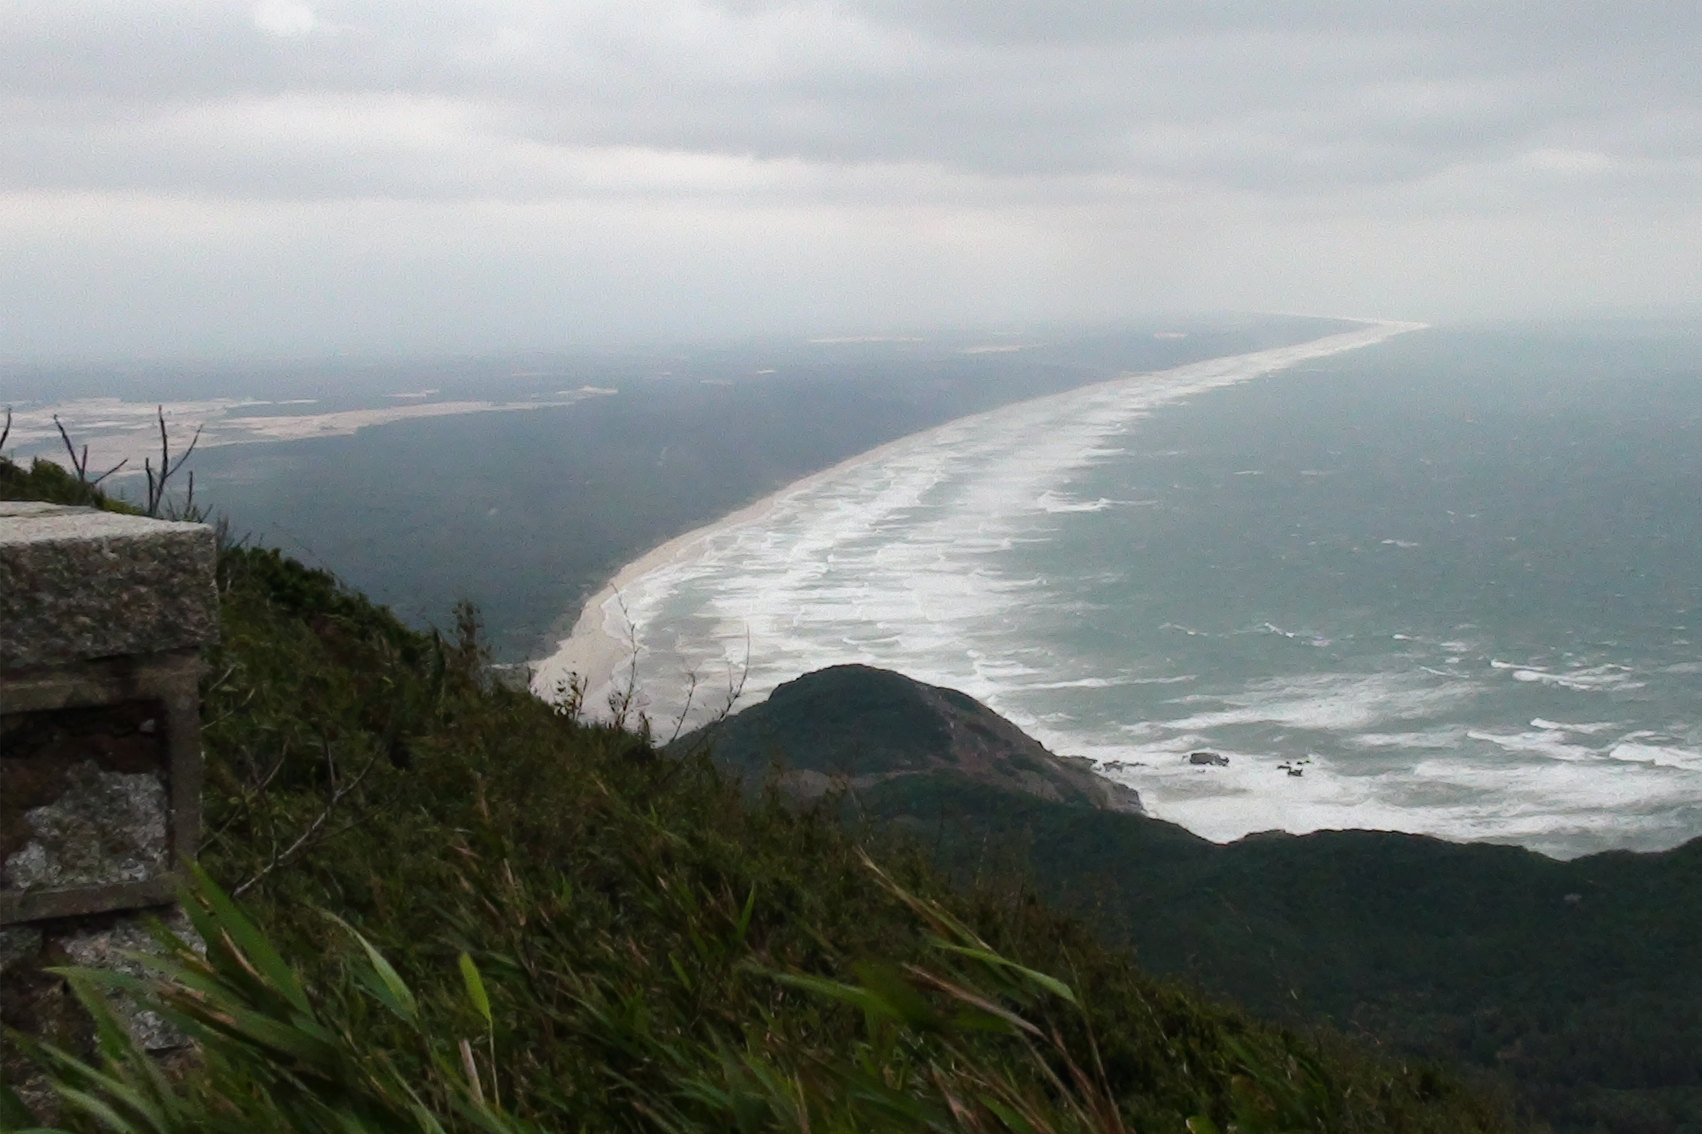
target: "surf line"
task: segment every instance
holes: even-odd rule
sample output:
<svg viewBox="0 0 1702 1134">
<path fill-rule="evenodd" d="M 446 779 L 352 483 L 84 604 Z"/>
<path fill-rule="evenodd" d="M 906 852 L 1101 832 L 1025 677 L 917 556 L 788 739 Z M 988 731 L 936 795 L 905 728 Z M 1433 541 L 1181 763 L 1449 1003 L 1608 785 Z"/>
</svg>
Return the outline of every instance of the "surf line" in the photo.
<svg viewBox="0 0 1702 1134">
<path fill-rule="evenodd" d="M 634 623 L 622 596 L 666 575 L 681 573 L 724 536 L 743 529 L 764 527 L 773 514 L 794 499 L 864 468 L 975 430 L 979 422 L 994 422 L 1002 415 L 1026 414 L 1054 405 L 1061 409 L 1072 400 L 1091 402 L 1119 390 L 1161 385 L 1169 391 L 1147 405 L 1156 405 L 1220 386 L 1233 385 L 1320 358 L 1376 345 L 1397 335 L 1426 328 L 1424 323 L 1362 319 L 1360 327 L 1302 343 L 1198 361 L 1167 370 L 1125 373 L 1098 383 L 1009 404 L 927 428 L 886 443 L 811 474 L 717 520 L 661 544 L 621 568 L 609 582 L 586 602 L 568 636 L 545 658 L 532 662 L 532 691 L 549 700 L 560 700 L 575 678 L 583 682 L 585 712 L 596 716 L 633 674 L 636 652 L 642 653 L 643 626 Z"/>
</svg>

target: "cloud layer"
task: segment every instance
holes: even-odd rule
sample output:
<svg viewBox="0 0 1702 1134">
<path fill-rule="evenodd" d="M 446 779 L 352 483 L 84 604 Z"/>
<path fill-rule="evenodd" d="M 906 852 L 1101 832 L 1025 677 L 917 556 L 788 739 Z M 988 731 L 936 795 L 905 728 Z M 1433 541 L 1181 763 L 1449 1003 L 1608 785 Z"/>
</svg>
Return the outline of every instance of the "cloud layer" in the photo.
<svg viewBox="0 0 1702 1134">
<path fill-rule="evenodd" d="M 1702 289 L 1702 9 L 1692 2 L 1259 4 L 1213 0 L 1070 4 L 869 0 L 859 3 L 591 3 L 80 0 L 0 8 L 0 266 L 13 281 L 0 294 L 17 317 L 0 348 L 8 356 L 532 347 L 578 338 L 1100 317 L 1154 306 L 1349 309 L 1420 317 L 1684 305 Z"/>
</svg>

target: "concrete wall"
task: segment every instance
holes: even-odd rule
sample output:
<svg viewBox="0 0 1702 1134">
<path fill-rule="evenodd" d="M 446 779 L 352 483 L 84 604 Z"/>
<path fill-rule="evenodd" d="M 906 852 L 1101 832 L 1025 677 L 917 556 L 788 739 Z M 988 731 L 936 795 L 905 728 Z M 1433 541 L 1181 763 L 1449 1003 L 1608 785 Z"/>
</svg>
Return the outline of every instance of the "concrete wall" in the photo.
<svg viewBox="0 0 1702 1134">
<path fill-rule="evenodd" d="M 199 652 L 214 640 L 217 628 L 214 533 L 205 526 L 36 503 L 0 502 L 0 1016 L 4 1023 L 73 1049 L 85 1046 L 87 1027 L 62 982 L 44 969 L 67 964 L 138 969 L 118 952 L 146 945 L 145 920 L 154 915 L 177 921 L 172 901 L 181 861 L 194 852 L 199 836 L 201 768 L 198 707 Z M 168 1049 L 182 1041 L 150 1014 L 131 1011 L 131 1028 L 150 1049 Z M 20 1068 L 7 1050 L 7 1079 Z"/>
</svg>

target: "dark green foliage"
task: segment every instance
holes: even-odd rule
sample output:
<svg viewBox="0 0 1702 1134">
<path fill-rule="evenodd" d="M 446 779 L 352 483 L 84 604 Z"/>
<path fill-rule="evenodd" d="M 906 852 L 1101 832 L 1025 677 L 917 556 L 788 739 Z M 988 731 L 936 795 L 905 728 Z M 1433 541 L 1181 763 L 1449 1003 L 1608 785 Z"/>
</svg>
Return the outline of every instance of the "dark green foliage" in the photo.
<svg viewBox="0 0 1702 1134">
<path fill-rule="evenodd" d="M 864 813 L 900 820 L 919 832 L 949 871 L 966 880 L 987 873 L 987 846 L 1000 847 L 1002 870 L 1028 872 L 1060 903 L 1082 914 L 1110 938 L 1132 946 L 1147 969 L 1188 979 L 1266 1015 L 1296 1021 L 1325 1018 L 1417 1056 L 1476 1067 L 1515 1083 L 1524 1107 L 1562 1130 L 1654 1133 L 1702 1123 L 1702 936 L 1702 839 L 1661 854 L 1606 853 L 1563 863 L 1515 847 L 1444 842 L 1417 836 L 1361 831 L 1255 836 L 1221 848 L 1168 823 L 1067 807 L 938 777 L 886 783 L 858 794 Z"/>
<path fill-rule="evenodd" d="M 274 608 L 283 618 L 316 622 L 321 631 L 327 621 L 338 626 L 343 637 L 371 645 L 382 642 L 417 659 L 428 637 L 409 629 L 385 608 L 344 587 L 327 571 L 307 567 L 273 549 L 233 548 L 221 557 L 219 567 L 221 588 L 257 598 Z"/>
<path fill-rule="evenodd" d="M 5 457 L 0 457 L 0 500 L 28 500 L 75 506 L 95 506 L 114 511 L 139 514 L 141 509 L 109 497 L 97 487 L 82 480 L 56 463 L 38 458 L 32 461 L 28 469 Z"/>
<path fill-rule="evenodd" d="M 691 1122 L 718 1123 L 676 1095 L 680 1084 L 741 1067 L 815 1068 L 830 1081 L 862 1043 L 858 1014 L 774 982 L 773 971 L 850 981 L 868 959 L 935 968 L 927 926 L 861 862 L 859 846 L 829 814 L 797 814 L 769 798 L 750 805 L 706 761 L 664 759 L 629 733 L 567 719 L 527 694 L 487 683 L 470 622 L 455 642 L 417 636 L 409 643 L 355 596 L 328 597 L 318 609 L 298 605 L 306 585 L 278 586 L 276 561 L 259 573 L 230 572 L 225 645 L 215 667 L 232 675 L 209 692 L 207 738 L 212 765 L 223 773 L 286 765 L 263 795 L 290 818 L 281 832 L 310 825 L 332 797 L 327 745 L 340 769 L 372 766 L 347 817 L 322 825 L 342 832 L 254 886 L 262 923 L 297 956 L 337 956 L 343 936 L 305 907 L 330 906 L 384 952 L 418 994 L 434 1035 L 483 1037 L 493 1065 L 486 1086 L 519 1115 L 601 1129 L 650 1129 L 663 1099 Z M 1303 1068 L 1311 1046 L 1142 979 L 1114 954 L 1019 890 L 988 887 L 966 898 L 942 889 L 917 853 L 888 845 L 884 854 L 895 883 L 978 927 L 992 949 L 1077 985 L 1088 1012 L 1059 1021 L 1074 1052 L 1095 1033 L 1111 1089 L 1140 1129 L 1177 1129 L 1189 1114 L 1230 1117 L 1247 1058 L 1279 1068 Z M 1385 1129 L 1392 1115 L 1406 1115 L 1412 1129 L 1470 1129 L 1493 1121 L 1457 1089 L 1432 1102 L 1420 1073 L 1358 1061 L 1335 1070 L 1340 1117 L 1327 1129 Z M 206 859 L 215 874 L 238 886 L 269 868 L 284 835 L 256 831 L 247 803 L 209 801 L 213 821 L 233 824 Z M 1046 1091 L 1047 1076 L 987 1038 L 976 1050 L 1021 1090 Z M 369 1042 L 386 1051 L 410 1050 L 387 1014 L 362 1017 L 347 1008 Z M 491 1028 L 469 1014 L 457 957 L 475 964 L 491 1007 Z M 406 760 L 377 759 L 400 746 Z"/>
<path fill-rule="evenodd" d="M 1496 1109 L 1431 1072 L 1267 1027 L 1140 974 L 1086 930 L 1010 882 L 953 891 L 929 867 L 921 846 L 875 830 L 849 831 L 833 806 L 802 814 L 770 796 L 751 802 L 703 757 L 667 758 L 631 732 L 581 722 L 490 678 L 474 614 L 461 609 L 453 636 L 418 633 L 328 576 L 267 551 L 225 547 L 219 570 L 223 624 L 204 695 L 208 880 L 192 903 L 207 957 L 177 946 L 165 963 L 161 1007 L 200 1042 L 200 1061 L 178 1082 L 163 1078 L 103 1011 L 89 976 L 69 978 L 100 1021 L 102 1069 L 39 1050 L 63 1088 L 74 1127 L 135 1131 L 360 1130 L 989 1130 L 1465 1131 L 1510 1129 Z M 220 891 L 244 893 L 242 913 Z M 7 1098 L 9 1128 L 24 1120 Z"/>
<path fill-rule="evenodd" d="M 1111 784 L 1081 765 L 1061 760 L 1007 720 L 960 691 L 925 684 L 891 671 L 860 665 L 837 665 L 801 676 L 774 689 L 765 701 L 682 737 L 668 748 L 670 752 L 711 751 L 717 765 L 751 787 L 760 787 L 775 771 L 804 773 L 823 785 L 830 776 L 854 786 L 882 779 L 953 772 L 994 788 L 1093 807 L 1106 806 L 1115 795 Z M 1133 806 L 1133 792 L 1118 800 Z"/>
<path fill-rule="evenodd" d="M 630 732 L 580 722 L 487 677 L 475 620 L 464 610 L 453 638 L 416 633 L 327 577 L 266 552 L 228 549 L 221 570 L 224 628 L 206 689 L 208 870 L 225 890 L 244 890 L 244 916 L 204 889 L 201 933 L 214 945 L 203 964 L 179 952 L 175 1006 L 205 1043 L 202 1066 L 151 1104 L 164 1117 L 141 1130 L 433 1129 L 423 1114 L 451 1129 L 718 1130 L 1184 1130 L 1438 1131 L 1507 1130 L 1494 1108 L 1427 1071 L 1272 1029 L 1141 975 L 1084 929 L 1009 883 L 953 892 L 914 848 L 869 830 L 859 841 L 831 809 L 800 814 L 771 797 L 750 802 L 704 759 L 668 759 Z M 112 1100 L 136 1091 L 145 1072 L 112 1040 L 106 1081 L 59 1061 L 60 1081 Z"/>
<path fill-rule="evenodd" d="M 773 768 L 831 771 L 850 787 L 841 808 L 848 817 L 897 823 L 913 831 L 938 864 L 963 883 L 1027 876 L 1047 895 L 1084 915 L 1110 939 L 1134 947 L 1148 970 L 1190 980 L 1268 1016 L 1300 1023 L 1324 1019 L 1418 1057 L 1464 1065 L 1514 1084 L 1526 1109 L 1567 1131 L 1659 1132 L 1702 1120 L 1702 947 L 1702 839 L 1663 854 L 1609 853 L 1563 863 L 1510 845 L 1460 844 L 1394 832 L 1344 831 L 1294 837 L 1271 832 L 1221 847 L 1162 821 L 1107 813 L 1037 797 L 1032 786 L 969 773 L 960 708 L 923 695 L 939 693 L 895 673 L 858 666 L 837 666 L 801 677 L 711 730 L 715 761 L 746 780 Z M 985 723 L 1009 725 L 983 709 Z"/>
<path fill-rule="evenodd" d="M 850 776 L 913 770 L 937 759 L 951 747 L 952 737 L 940 707 L 918 695 L 927 688 L 889 671 L 860 666 L 845 666 L 810 674 L 780 687 L 762 703 L 742 711 L 710 730 L 710 736 L 693 735 L 683 738 L 687 747 L 700 743 L 711 744 L 718 764 L 760 784 L 777 758 L 784 756 L 785 765 Z M 807 766 L 796 759 L 807 753 Z"/>
</svg>

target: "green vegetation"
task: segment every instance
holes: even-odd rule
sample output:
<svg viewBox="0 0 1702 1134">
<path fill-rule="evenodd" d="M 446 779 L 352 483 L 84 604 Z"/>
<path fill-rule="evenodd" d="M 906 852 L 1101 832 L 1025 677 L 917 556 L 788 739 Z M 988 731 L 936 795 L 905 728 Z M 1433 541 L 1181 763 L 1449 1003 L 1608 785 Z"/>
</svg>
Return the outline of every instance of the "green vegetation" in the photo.
<svg viewBox="0 0 1702 1134">
<path fill-rule="evenodd" d="M 679 738 L 667 747 L 674 753 L 708 750 L 717 766 L 748 787 L 760 787 L 772 780 L 786 793 L 811 799 L 838 784 L 854 791 L 896 778 L 934 775 L 945 770 L 1002 791 L 1094 808 L 1139 811 L 1138 795 L 1094 773 L 1086 761 L 1062 760 L 1001 716 L 959 691 L 927 685 L 891 671 L 860 665 L 838 665 L 807 674 L 774 688 L 766 700 Z"/>
<path fill-rule="evenodd" d="M 1221 847 L 1164 822 L 1064 806 L 936 777 L 893 781 L 859 793 L 865 813 L 908 823 L 928 841 L 944 868 L 966 879 L 988 871 L 986 846 L 1001 847 L 1001 870 L 1031 873 L 1062 908 L 1075 910 L 1111 941 L 1131 947 L 1146 970 L 1183 979 L 1273 1019 L 1329 1021 L 1409 1055 L 1467 1067 L 1508 1081 L 1525 1111 L 1563 1131 L 1656 1134 L 1702 1127 L 1702 839 L 1661 854 L 1606 853 L 1562 863 L 1518 848 L 1364 831 L 1256 836 Z"/>
<path fill-rule="evenodd" d="M 0 458 L 0 500 L 40 501 L 71 506 L 97 506 L 120 512 L 138 513 L 142 510 L 124 501 L 106 495 L 97 488 L 53 461 L 35 459 L 27 469 L 6 458 Z"/>
<path fill-rule="evenodd" d="M 1039 776 L 989 776 L 986 768 L 1025 755 L 1010 724 L 959 694 L 948 695 L 980 711 L 966 718 L 927 687 L 887 671 L 843 665 L 808 675 L 778 689 L 769 700 L 708 729 L 715 761 L 747 782 L 770 768 L 785 768 L 781 783 L 824 772 L 851 786 L 845 810 L 912 830 L 940 867 L 967 884 L 992 875 L 1033 878 L 1054 903 L 1077 912 L 1111 941 L 1130 947 L 1148 972 L 1181 978 L 1266 1016 L 1302 1025 L 1323 1019 L 1413 1056 L 1459 1065 L 1506 1080 L 1527 1112 L 1565 1131 L 1653 1134 L 1702 1128 L 1702 838 L 1663 854 L 1606 853 L 1562 863 L 1517 847 L 1449 842 L 1393 832 L 1349 831 L 1294 837 L 1271 832 L 1221 847 L 1162 820 L 1101 811 L 1070 795 L 1047 794 Z M 703 745 L 697 734 L 679 746 Z"/>
<path fill-rule="evenodd" d="M 48 1053 L 72 1129 L 155 1131 L 353 1130 L 912 1131 L 1487 1131 L 1512 1129 L 1497 1107 L 1425 1066 L 1371 1056 L 1337 1041 L 1270 1027 L 1142 974 L 1085 928 L 1006 880 L 953 889 L 928 865 L 923 850 L 879 829 L 848 830 L 832 805 L 800 813 L 771 795 L 750 801 L 705 759 L 664 757 L 642 735 L 580 721 L 490 677 L 474 614 L 463 608 L 452 634 L 419 633 L 323 574 L 267 550 L 226 547 L 219 567 L 224 639 L 210 660 L 204 703 L 207 831 L 195 914 L 208 954 L 175 947 L 153 999 L 201 1044 L 199 1058 L 176 1078 L 161 1077 L 113 1026 L 102 1030 L 99 1067 Z M 79 991 L 98 1005 L 91 977 L 74 977 Z"/>
</svg>

